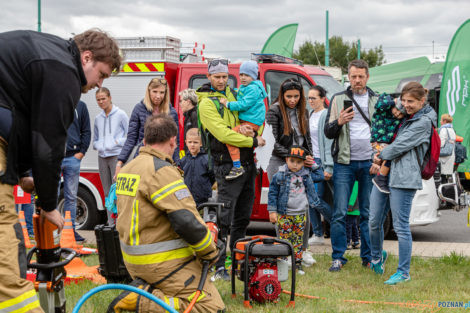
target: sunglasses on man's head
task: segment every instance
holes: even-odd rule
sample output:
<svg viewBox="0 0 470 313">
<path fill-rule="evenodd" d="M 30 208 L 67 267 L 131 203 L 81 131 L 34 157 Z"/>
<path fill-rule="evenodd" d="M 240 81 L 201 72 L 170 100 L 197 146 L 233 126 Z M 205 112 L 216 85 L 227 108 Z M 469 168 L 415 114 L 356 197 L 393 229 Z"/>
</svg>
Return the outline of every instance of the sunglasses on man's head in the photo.
<svg viewBox="0 0 470 313">
<path fill-rule="evenodd" d="M 153 81 L 151 82 L 158 82 L 163 85 L 166 85 L 167 84 L 167 80 L 165 79 L 155 78 L 151 80 Z"/>
<path fill-rule="evenodd" d="M 284 92 L 288 90 L 292 90 L 295 89 L 301 91 L 302 89 L 302 87 L 300 83 L 296 81 L 288 81 L 282 85 L 282 91 Z"/>
<path fill-rule="evenodd" d="M 220 63 L 227 66 L 228 64 L 228 60 L 226 59 L 213 59 L 215 60 L 211 60 L 209 64 L 211 65 L 209 66 L 215 66 L 219 64 Z"/>
</svg>

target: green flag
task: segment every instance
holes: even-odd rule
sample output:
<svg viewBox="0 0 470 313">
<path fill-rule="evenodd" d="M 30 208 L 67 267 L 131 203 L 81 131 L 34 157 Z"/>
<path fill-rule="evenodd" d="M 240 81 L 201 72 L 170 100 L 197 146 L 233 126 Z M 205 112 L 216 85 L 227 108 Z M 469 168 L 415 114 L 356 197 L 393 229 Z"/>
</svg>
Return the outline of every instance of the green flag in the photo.
<svg viewBox="0 0 470 313">
<path fill-rule="evenodd" d="M 470 151 L 470 102 L 469 91 L 470 69 L 470 19 L 461 25 L 454 35 L 448 50 L 443 76 L 439 105 L 439 116 L 445 113 L 447 113 L 453 116 L 453 126 L 457 135 L 464 137 L 463 145 Z M 470 172 L 470 160 L 467 160 L 459 166 L 459 171 Z"/>
<path fill-rule="evenodd" d="M 262 48 L 261 53 L 268 54 L 276 54 L 291 58 L 293 53 L 293 49 L 298 25 L 299 24 L 296 23 L 283 26 L 276 30 L 268 39 Z"/>
</svg>

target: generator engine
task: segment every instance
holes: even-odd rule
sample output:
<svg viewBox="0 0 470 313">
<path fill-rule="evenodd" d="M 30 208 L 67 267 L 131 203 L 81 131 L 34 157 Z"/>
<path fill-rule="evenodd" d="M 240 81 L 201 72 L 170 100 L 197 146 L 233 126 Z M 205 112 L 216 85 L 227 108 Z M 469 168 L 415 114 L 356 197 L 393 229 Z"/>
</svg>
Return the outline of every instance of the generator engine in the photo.
<svg viewBox="0 0 470 313">
<path fill-rule="evenodd" d="M 245 298 L 244 305 L 250 307 L 249 299 L 259 303 L 272 302 L 276 302 L 279 298 L 282 291 L 279 274 L 278 263 L 278 258 L 283 258 L 288 256 L 292 257 L 294 252 L 290 242 L 267 236 L 254 236 L 238 240 L 235 244 L 235 255 L 232 266 L 232 297 L 235 297 L 235 276 L 240 280 L 244 282 L 244 294 Z M 292 271 L 292 289 L 295 290 L 295 271 Z M 281 282 L 287 279 L 287 267 L 286 269 L 285 278 L 281 278 Z M 291 302 L 295 301 L 292 295 Z"/>
</svg>

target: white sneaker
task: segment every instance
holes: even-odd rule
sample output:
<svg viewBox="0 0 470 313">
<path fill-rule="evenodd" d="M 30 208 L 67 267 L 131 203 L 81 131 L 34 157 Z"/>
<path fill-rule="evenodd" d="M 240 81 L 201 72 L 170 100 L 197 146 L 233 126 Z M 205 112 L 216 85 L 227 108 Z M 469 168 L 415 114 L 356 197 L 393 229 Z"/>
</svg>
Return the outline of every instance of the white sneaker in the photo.
<svg viewBox="0 0 470 313">
<path fill-rule="evenodd" d="M 309 267 L 313 265 L 314 264 L 316 264 L 316 260 L 315 260 L 312 255 L 309 251 L 305 251 L 303 252 L 302 261 L 302 265 L 306 267 Z"/>
<path fill-rule="evenodd" d="M 308 240 L 308 244 L 311 245 L 323 245 L 324 243 L 324 238 L 320 236 L 321 237 L 318 237 L 314 235 Z"/>
<path fill-rule="evenodd" d="M 289 269 L 290 271 L 292 267 L 291 256 L 288 256 L 287 259 L 288 270 Z"/>
</svg>

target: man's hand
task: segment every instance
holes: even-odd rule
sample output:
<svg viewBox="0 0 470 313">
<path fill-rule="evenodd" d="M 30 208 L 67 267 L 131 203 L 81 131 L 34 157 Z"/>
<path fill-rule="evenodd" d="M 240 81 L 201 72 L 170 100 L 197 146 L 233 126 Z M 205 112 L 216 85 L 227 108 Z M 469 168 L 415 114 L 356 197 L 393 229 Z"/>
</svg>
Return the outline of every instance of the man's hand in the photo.
<svg viewBox="0 0 470 313">
<path fill-rule="evenodd" d="M 84 154 L 80 152 L 79 152 L 75 154 L 74 153 L 74 157 L 80 160 L 82 160 L 84 156 Z"/>
<path fill-rule="evenodd" d="M 115 174 L 113 178 L 114 183 L 115 182 L 118 174 L 119 174 L 120 171 L 123 164 L 123 162 L 121 161 L 119 161 L 116 163 Z"/>
<path fill-rule="evenodd" d="M 40 211 L 40 215 L 41 223 L 43 223 L 45 218 L 58 227 L 59 233 L 61 232 L 64 226 L 65 220 L 57 209 L 54 209 L 53 211 L 47 212 L 43 210 Z"/>
<path fill-rule="evenodd" d="M 269 215 L 269 219 L 271 223 L 275 224 L 277 221 L 277 213 L 275 212 L 270 212 Z"/>
<path fill-rule="evenodd" d="M 331 179 L 332 175 L 333 174 L 326 172 L 328 171 L 324 171 L 324 180 L 327 181 Z"/>
<path fill-rule="evenodd" d="M 380 168 L 380 166 L 376 164 L 373 163 L 370 168 L 370 171 L 369 171 L 371 175 L 375 175 L 379 172 Z"/>
<path fill-rule="evenodd" d="M 222 105 L 227 106 L 227 99 L 223 98 L 219 98 L 219 101 Z"/>
<path fill-rule="evenodd" d="M 265 138 L 260 137 L 262 136 L 257 136 L 258 146 L 261 147 L 265 145 L 266 143 L 264 139 Z"/>
<path fill-rule="evenodd" d="M 314 163 L 314 158 L 312 156 L 308 155 L 306 157 L 306 161 L 305 159 L 304 164 L 307 167 L 312 167 L 312 166 Z"/>
<path fill-rule="evenodd" d="M 351 121 L 354 117 L 354 112 L 352 107 L 351 107 L 346 110 L 342 109 L 340 113 L 340 117 L 338 119 L 338 125 L 342 126 L 343 125 Z"/>
<path fill-rule="evenodd" d="M 34 186 L 34 181 L 32 177 L 22 177 L 20 180 L 20 187 L 27 193 L 32 193 L 34 190 L 35 184 Z"/>
<path fill-rule="evenodd" d="M 248 125 L 241 125 L 239 129 L 239 132 L 243 135 L 244 135 L 248 137 L 254 137 L 255 134 L 253 130 L 252 126 Z"/>
</svg>

